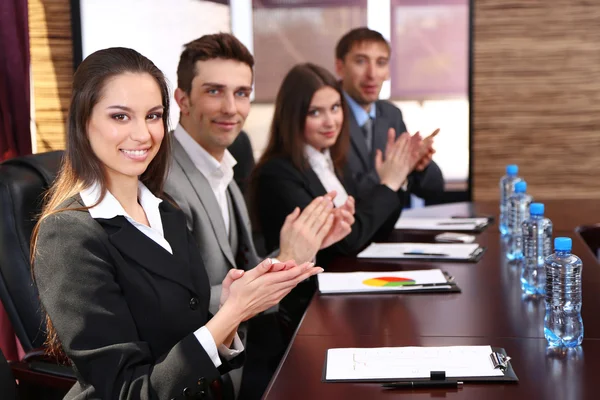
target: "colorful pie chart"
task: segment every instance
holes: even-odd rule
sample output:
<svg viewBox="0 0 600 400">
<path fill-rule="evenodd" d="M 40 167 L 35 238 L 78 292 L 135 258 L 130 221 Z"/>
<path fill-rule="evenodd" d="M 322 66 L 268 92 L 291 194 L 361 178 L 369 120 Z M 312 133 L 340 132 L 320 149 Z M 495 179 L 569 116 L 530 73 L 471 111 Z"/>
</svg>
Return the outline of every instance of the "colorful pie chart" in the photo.
<svg viewBox="0 0 600 400">
<path fill-rule="evenodd" d="M 395 287 L 400 286 L 411 285 L 415 284 L 415 280 L 407 278 L 399 277 L 387 277 L 377 277 L 368 279 L 363 281 L 363 285 L 378 287 Z"/>
</svg>

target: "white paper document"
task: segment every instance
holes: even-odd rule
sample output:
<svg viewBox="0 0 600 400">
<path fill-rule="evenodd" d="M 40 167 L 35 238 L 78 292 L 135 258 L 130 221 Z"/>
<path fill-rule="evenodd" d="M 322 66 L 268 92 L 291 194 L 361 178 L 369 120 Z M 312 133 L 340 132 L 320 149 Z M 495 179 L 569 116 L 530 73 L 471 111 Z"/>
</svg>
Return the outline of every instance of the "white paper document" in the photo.
<svg viewBox="0 0 600 400">
<path fill-rule="evenodd" d="M 445 371 L 447 377 L 454 378 L 503 376 L 503 371 L 495 369 L 490 357 L 492 351 L 491 346 L 447 346 L 445 347 L 398 347 L 376 348 L 343 348 L 331 349 L 327 350 L 326 380 L 366 380 L 391 379 L 430 378 L 430 371 Z"/>
<path fill-rule="evenodd" d="M 317 275 L 319 288 L 320 293 L 324 294 L 385 292 L 398 291 L 452 289 L 451 285 L 447 284 L 447 279 L 440 269 L 434 269 L 432 270 L 423 270 L 392 272 L 361 272 L 339 273 L 322 273 Z"/>
<path fill-rule="evenodd" d="M 461 243 L 373 243 L 357 255 L 357 258 L 363 258 L 400 259 L 404 258 L 415 259 L 423 258 L 424 259 L 437 259 L 442 260 L 446 259 L 459 260 L 469 260 L 473 255 L 476 250 L 480 248 L 479 244 L 475 243 L 469 243 L 465 244 Z"/>
<path fill-rule="evenodd" d="M 395 229 L 408 230 L 419 230 L 454 231 L 474 231 L 485 225 L 489 222 L 487 218 L 417 218 L 403 217 L 401 216 L 397 221 L 395 225 Z"/>
</svg>

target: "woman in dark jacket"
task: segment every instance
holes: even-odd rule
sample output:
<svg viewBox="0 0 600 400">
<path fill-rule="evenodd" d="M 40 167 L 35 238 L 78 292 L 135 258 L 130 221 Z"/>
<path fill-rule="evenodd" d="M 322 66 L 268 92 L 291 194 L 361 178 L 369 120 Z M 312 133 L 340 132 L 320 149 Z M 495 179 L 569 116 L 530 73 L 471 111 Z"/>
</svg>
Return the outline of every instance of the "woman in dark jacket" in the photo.
<svg viewBox="0 0 600 400">
<path fill-rule="evenodd" d="M 344 239 L 319 253 L 318 258 L 325 252 L 330 256 L 337 254 L 352 255 L 371 242 L 377 234 L 389 234 L 402 209 L 404 196 L 402 188 L 406 181 L 412 165 L 416 163 L 419 141 L 419 136 L 402 135 L 396 142 L 394 132 L 390 129 L 385 158 L 379 151 L 376 155 L 376 167 L 381 183 L 368 192 L 359 194 L 345 166 L 345 156 L 349 143 L 348 112 L 343 94 L 334 76 L 323 68 L 312 64 L 300 64 L 291 69 L 284 80 L 277 96 L 274 115 L 268 145 L 256 168 L 253 183 L 253 203 L 269 250 L 278 247 L 279 231 L 286 217 L 295 207 L 304 208 L 315 198 L 332 191 L 338 193 L 333 201 L 342 213 L 344 209 L 356 207 L 355 222 L 349 235 Z"/>
<path fill-rule="evenodd" d="M 168 133 L 169 92 L 163 74 L 150 60 L 131 49 L 113 48 L 96 52 L 83 61 L 74 76 L 73 93 L 69 114 L 66 152 L 61 172 L 50 190 L 41 216 L 32 236 L 32 266 L 41 301 L 47 314 L 47 343 L 49 351 L 66 355 L 74 367 L 78 381 L 67 395 L 68 399 L 136 399 L 211 398 L 213 389 L 221 385 L 220 375 L 241 365 L 244 347 L 237 334 L 239 324 L 279 302 L 296 284 L 322 270 L 309 264 L 298 266 L 291 262 L 274 264 L 268 259 L 247 272 L 234 269 L 224 278 L 220 310 L 213 317 L 209 312 L 210 285 L 198 248 L 187 229 L 183 212 L 163 196 L 162 190 L 170 154 L 170 140 Z"/>
</svg>

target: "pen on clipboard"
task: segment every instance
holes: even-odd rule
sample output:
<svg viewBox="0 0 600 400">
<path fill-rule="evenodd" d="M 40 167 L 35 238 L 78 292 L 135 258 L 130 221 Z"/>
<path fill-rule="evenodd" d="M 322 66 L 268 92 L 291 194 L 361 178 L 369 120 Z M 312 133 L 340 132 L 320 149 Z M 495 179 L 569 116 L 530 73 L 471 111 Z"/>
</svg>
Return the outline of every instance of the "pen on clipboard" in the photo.
<svg viewBox="0 0 600 400">
<path fill-rule="evenodd" d="M 450 287 L 455 286 L 455 283 L 448 281 L 449 282 L 441 283 L 430 283 L 420 284 L 404 285 L 400 287 L 402 288 L 406 288 L 406 290 L 422 288 L 427 288 L 446 287 Z"/>
<path fill-rule="evenodd" d="M 412 252 L 403 252 L 403 255 L 408 256 L 424 256 L 443 257 L 447 257 L 450 255 L 443 253 L 431 253 L 414 251 Z"/>
<path fill-rule="evenodd" d="M 412 381 L 408 382 L 396 382 L 386 383 L 382 384 L 382 387 L 390 389 L 398 389 L 402 388 L 406 389 L 427 388 L 459 388 L 463 386 L 463 382 L 457 381 Z"/>
<path fill-rule="evenodd" d="M 440 222 L 435 225 L 441 226 L 445 226 L 462 225 L 475 225 L 475 223 L 473 222 Z"/>
</svg>

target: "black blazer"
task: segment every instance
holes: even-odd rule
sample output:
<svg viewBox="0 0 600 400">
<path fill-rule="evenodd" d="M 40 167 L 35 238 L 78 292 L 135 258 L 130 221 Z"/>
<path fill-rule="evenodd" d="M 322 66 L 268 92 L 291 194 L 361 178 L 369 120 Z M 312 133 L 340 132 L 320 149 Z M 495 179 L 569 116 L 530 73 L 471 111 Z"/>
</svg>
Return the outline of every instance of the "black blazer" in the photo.
<svg viewBox="0 0 600 400">
<path fill-rule="evenodd" d="M 387 142 L 387 133 L 390 128 L 394 128 L 398 137 L 407 130 L 403 120 L 401 111 L 390 102 L 383 100 L 375 101 L 376 113 L 373 129 L 373 152 L 369 153 L 367 149 L 364 134 L 353 113 L 349 112 L 351 144 L 347 162 L 352 177 L 361 192 L 370 190 L 380 182 L 375 166 L 375 150 L 378 149 L 385 153 L 385 149 Z M 422 172 L 415 171 L 408 176 L 408 191 L 424 199 L 434 199 L 444 191 L 444 181 L 442 173 L 438 165 L 432 161 L 428 167 Z"/>
<path fill-rule="evenodd" d="M 243 354 L 217 368 L 193 334 L 211 318 L 208 312 L 210 285 L 198 249 L 187 229 L 184 214 L 165 200 L 159 205 L 165 237 L 172 247 L 173 255 L 138 230 L 123 217 L 94 220 L 88 212 L 75 209 L 84 205 L 78 195 L 64 204 L 69 209 L 46 218 L 40 226 L 34 272 L 42 303 L 54 326 L 66 354 L 72 360 L 78 381 L 65 398 L 88 399 L 165 399 L 201 396 L 224 373 L 241 365 Z"/>
<path fill-rule="evenodd" d="M 235 159 L 237 163 L 233 168 L 234 174 L 234 179 L 244 196 L 247 197 L 248 188 L 250 180 L 251 173 L 255 165 L 254 155 L 250 139 L 247 133 L 242 130 L 232 144 L 228 148 L 228 150 Z"/>
<path fill-rule="evenodd" d="M 293 211 L 295 207 L 305 208 L 314 198 L 327 193 L 316 174 L 309 166 L 303 171 L 298 170 L 289 159 L 281 158 L 274 158 L 265 163 L 256 173 L 256 208 L 268 250 L 278 247 L 280 230 L 287 215 Z M 356 186 L 350 176 L 349 171 L 345 171 L 342 177 L 338 178 L 348 193 L 356 197 L 356 205 L 355 222 L 349 235 L 345 238 L 328 249 L 319 252 L 320 262 L 337 254 L 352 255 L 356 253 L 372 241 L 376 235 L 387 235 L 392 229 L 401 212 L 404 194 L 402 190 L 395 192 L 384 185 L 380 184 L 375 185 L 365 193 L 358 193 Z"/>
</svg>

